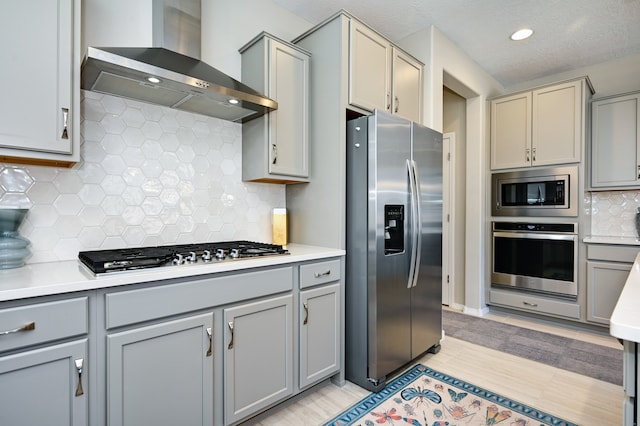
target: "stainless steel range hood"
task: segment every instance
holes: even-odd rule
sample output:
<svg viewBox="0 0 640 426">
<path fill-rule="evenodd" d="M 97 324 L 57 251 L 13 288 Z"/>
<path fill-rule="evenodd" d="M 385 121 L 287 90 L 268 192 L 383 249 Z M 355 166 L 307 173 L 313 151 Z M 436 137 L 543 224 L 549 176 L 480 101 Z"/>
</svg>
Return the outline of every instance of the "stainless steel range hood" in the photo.
<svg viewBox="0 0 640 426">
<path fill-rule="evenodd" d="M 89 90 L 169 107 L 236 122 L 246 122 L 277 109 L 277 103 L 200 60 L 200 0 L 153 0 L 153 10 L 154 46 L 163 46 L 150 48 L 124 47 L 89 47 L 82 66 L 81 89 Z"/>
</svg>

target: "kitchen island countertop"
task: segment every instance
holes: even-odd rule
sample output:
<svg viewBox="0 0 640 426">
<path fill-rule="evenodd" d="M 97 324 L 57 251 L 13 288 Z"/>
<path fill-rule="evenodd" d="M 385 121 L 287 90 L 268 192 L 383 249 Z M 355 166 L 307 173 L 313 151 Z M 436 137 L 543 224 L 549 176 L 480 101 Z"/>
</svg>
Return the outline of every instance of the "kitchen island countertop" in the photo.
<svg viewBox="0 0 640 426">
<path fill-rule="evenodd" d="M 640 342 L 640 310 L 638 302 L 640 299 L 640 254 L 638 254 L 633 265 L 610 319 L 610 334 L 615 337 L 621 339 L 636 342 Z"/>
<path fill-rule="evenodd" d="M 218 273 L 264 267 L 342 256 L 346 253 L 341 249 L 291 244 L 286 247 L 290 254 L 281 256 L 268 256 L 209 263 L 199 263 L 174 267 L 164 267 L 109 273 L 96 276 L 77 260 L 29 264 L 20 268 L 0 270 L 0 301 L 4 301 L 112 287 L 131 284 Z"/>
</svg>

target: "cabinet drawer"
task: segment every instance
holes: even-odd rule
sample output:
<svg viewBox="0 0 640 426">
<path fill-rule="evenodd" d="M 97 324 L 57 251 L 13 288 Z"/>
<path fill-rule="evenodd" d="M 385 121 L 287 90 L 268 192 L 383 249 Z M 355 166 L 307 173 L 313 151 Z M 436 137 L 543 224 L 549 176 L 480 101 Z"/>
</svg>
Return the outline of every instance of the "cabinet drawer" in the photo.
<svg viewBox="0 0 640 426">
<path fill-rule="evenodd" d="M 640 246 L 624 246 L 614 245 L 592 244 L 587 244 L 587 258 L 593 260 L 598 260 L 633 263 L 640 250 Z"/>
<path fill-rule="evenodd" d="M 198 279 L 170 284 L 164 284 L 160 283 L 155 286 L 106 294 L 106 324 L 108 329 L 222 305 L 292 290 L 293 286 L 293 267 L 287 267 L 254 272 Z"/>
<path fill-rule="evenodd" d="M 0 310 L 0 332 L 12 331 L 24 327 L 28 329 L 24 331 L 16 331 L 8 334 L 0 335 L 0 352 L 55 340 L 84 334 L 88 333 L 88 297 L 81 297 L 68 300 L 63 300 L 4 309 Z M 33 324 L 33 328 L 29 329 L 29 324 Z"/>
<path fill-rule="evenodd" d="M 304 288 L 335 281 L 340 280 L 341 276 L 341 263 L 339 259 L 327 261 L 304 265 L 300 266 L 300 288 Z"/>
<path fill-rule="evenodd" d="M 580 305 L 576 303 L 567 302 L 560 300 L 551 300 L 549 299 L 516 292 L 491 290 L 490 295 L 491 304 L 498 304 L 528 311 L 578 319 L 580 318 Z"/>
</svg>

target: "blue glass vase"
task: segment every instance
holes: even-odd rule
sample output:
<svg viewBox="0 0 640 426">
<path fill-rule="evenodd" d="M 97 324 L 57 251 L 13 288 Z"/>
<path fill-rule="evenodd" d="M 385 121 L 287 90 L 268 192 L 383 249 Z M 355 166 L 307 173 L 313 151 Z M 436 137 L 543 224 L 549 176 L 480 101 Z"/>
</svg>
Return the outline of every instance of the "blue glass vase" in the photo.
<svg viewBox="0 0 640 426">
<path fill-rule="evenodd" d="M 18 234 L 18 230 L 23 221 L 29 209 L 7 208 L 0 208 L 0 269 L 18 268 L 24 265 L 24 260 L 30 253 L 28 246 L 30 241 Z"/>
</svg>

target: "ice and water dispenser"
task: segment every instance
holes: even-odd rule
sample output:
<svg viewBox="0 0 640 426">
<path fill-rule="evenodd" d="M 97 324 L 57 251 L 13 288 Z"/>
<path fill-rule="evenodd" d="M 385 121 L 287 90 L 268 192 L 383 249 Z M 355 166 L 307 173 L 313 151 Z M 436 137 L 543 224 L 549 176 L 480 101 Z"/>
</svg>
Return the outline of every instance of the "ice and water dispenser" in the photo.
<svg viewBox="0 0 640 426">
<path fill-rule="evenodd" d="M 385 255 L 400 253 L 404 252 L 404 222 L 405 218 L 404 213 L 404 205 L 384 205 L 384 229 L 385 233 L 384 240 L 385 241 L 384 250 Z"/>
</svg>

